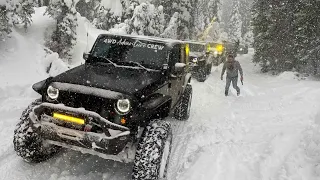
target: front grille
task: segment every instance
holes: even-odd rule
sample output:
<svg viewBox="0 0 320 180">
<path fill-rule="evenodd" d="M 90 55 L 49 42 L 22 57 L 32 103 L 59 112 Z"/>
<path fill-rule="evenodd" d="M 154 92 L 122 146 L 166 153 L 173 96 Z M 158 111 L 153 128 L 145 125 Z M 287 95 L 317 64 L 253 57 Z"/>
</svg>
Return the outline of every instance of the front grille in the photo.
<svg viewBox="0 0 320 180">
<path fill-rule="evenodd" d="M 64 91 L 60 91 L 59 94 L 58 102 L 63 104 L 66 106 L 76 108 L 83 108 L 87 110 L 95 112 L 99 114 L 104 111 L 108 111 L 113 110 L 115 100 L 107 99 L 91 95 L 82 94 L 73 92 Z"/>
</svg>

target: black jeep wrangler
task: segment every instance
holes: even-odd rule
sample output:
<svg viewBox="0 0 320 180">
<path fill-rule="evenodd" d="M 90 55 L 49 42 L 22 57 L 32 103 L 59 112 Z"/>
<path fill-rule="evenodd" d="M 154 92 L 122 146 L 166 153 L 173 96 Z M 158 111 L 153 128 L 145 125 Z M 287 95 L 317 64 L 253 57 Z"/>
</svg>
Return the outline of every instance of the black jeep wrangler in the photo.
<svg viewBox="0 0 320 180">
<path fill-rule="evenodd" d="M 85 64 L 79 66 L 59 75 L 34 84 L 33 89 L 43 97 L 35 101 L 24 111 L 14 132 L 14 148 L 18 155 L 28 162 L 41 162 L 51 157 L 62 147 L 96 155 L 106 159 L 110 159 L 123 162 L 134 162 L 132 179 L 156 179 L 165 177 L 171 150 L 172 136 L 171 125 L 163 119 L 171 115 L 180 120 L 187 120 L 189 116 L 192 96 L 191 75 L 188 66 L 189 45 L 182 41 L 154 38 L 125 36 L 108 34 L 103 34 L 98 37 L 92 49 L 88 54 L 84 54 Z"/>
<path fill-rule="evenodd" d="M 188 43 L 190 47 L 190 51 L 189 58 L 192 76 L 200 82 L 204 82 L 207 78 L 207 76 L 211 74 L 212 64 L 212 62 L 213 64 L 211 55 L 207 49 L 207 45 L 206 43 L 196 42 L 188 42 Z"/>
<path fill-rule="evenodd" d="M 226 56 L 226 44 L 224 43 L 212 42 L 208 42 L 207 44 L 207 48 L 211 55 L 210 58 L 211 56 L 214 65 L 217 66 L 222 63 L 225 62 Z"/>
</svg>

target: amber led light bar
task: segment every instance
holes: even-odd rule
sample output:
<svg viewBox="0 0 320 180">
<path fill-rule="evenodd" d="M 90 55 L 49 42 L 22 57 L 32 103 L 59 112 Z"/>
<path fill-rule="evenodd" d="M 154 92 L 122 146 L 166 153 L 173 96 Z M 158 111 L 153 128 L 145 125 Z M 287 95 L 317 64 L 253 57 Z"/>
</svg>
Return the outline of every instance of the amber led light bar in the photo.
<svg viewBox="0 0 320 180">
<path fill-rule="evenodd" d="M 68 122 L 74 123 L 82 125 L 85 123 L 85 120 L 83 119 L 70 116 L 57 113 L 53 113 L 53 118 L 54 118 Z"/>
</svg>

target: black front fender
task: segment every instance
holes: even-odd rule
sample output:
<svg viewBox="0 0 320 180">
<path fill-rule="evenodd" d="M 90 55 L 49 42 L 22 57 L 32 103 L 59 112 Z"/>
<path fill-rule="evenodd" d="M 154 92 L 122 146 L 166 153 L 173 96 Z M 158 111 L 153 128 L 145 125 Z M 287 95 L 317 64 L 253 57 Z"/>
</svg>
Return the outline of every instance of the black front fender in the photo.
<svg viewBox="0 0 320 180">
<path fill-rule="evenodd" d="M 155 94 L 153 95 L 146 100 L 142 105 L 142 109 L 146 111 L 152 112 L 153 110 L 157 110 L 159 108 L 163 105 L 169 102 L 170 102 L 169 106 L 171 104 L 172 98 L 169 96 L 164 95 L 160 94 Z"/>
<path fill-rule="evenodd" d="M 36 83 L 32 85 L 33 90 L 42 95 L 45 90 L 46 86 L 47 86 L 48 82 L 51 82 L 52 77 L 50 77 L 46 79 Z"/>
</svg>

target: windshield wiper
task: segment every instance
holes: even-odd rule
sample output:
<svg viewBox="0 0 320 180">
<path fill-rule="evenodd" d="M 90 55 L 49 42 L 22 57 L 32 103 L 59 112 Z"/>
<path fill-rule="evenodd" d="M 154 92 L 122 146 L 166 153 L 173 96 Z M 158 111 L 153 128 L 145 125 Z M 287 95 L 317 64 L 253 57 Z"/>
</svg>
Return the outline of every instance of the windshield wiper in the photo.
<svg viewBox="0 0 320 180">
<path fill-rule="evenodd" d="M 107 61 L 114 66 L 117 67 L 118 65 L 109 59 L 101 56 L 95 56 L 93 57 L 103 59 Z M 102 62 L 95 62 L 98 63 L 104 63 Z"/>
<path fill-rule="evenodd" d="M 141 68 L 147 71 L 152 71 L 157 72 L 160 70 L 151 69 L 144 66 L 140 63 L 138 62 L 133 61 L 129 61 L 127 62 L 135 65 L 136 65 Z"/>
<path fill-rule="evenodd" d="M 141 64 L 137 62 L 131 61 L 127 62 L 135 65 L 136 65 L 141 68 L 148 71 L 150 70 Z"/>
</svg>

